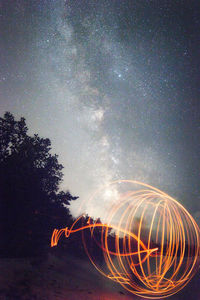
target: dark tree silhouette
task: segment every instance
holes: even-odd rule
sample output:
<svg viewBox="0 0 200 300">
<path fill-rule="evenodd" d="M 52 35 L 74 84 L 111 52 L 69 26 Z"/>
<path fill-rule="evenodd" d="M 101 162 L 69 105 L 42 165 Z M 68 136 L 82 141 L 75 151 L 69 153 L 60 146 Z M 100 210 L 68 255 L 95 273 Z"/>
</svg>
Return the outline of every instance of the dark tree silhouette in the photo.
<svg viewBox="0 0 200 300">
<path fill-rule="evenodd" d="M 63 176 L 62 172 L 63 166 L 58 163 L 58 157 L 50 153 L 51 147 L 51 143 L 49 139 L 45 138 L 41 138 L 37 135 L 31 136 L 27 134 L 28 129 L 24 117 L 17 121 L 15 120 L 12 114 L 7 112 L 0 120 L 0 242 L 0 256 L 13 257 L 36 256 L 43 255 L 49 247 L 52 230 L 56 227 L 64 227 L 72 221 L 67 207 L 71 200 L 77 199 L 77 197 L 72 197 L 69 192 L 59 191 L 59 186 Z"/>
</svg>

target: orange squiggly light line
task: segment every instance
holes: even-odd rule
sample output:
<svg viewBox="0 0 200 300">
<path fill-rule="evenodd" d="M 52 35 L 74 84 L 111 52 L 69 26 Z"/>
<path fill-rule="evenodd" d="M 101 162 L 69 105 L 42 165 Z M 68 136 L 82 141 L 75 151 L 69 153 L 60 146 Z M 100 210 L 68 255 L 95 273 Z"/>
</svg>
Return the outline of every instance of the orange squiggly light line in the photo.
<svg viewBox="0 0 200 300">
<path fill-rule="evenodd" d="M 107 222 L 103 224 L 95 222 L 93 224 L 89 217 L 87 224 L 77 227 L 79 221 L 84 220 L 83 216 L 79 217 L 70 228 L 65 228 L 60 230 L 54 229 L 51 240 L 51 247 L 56 246 L 62 234 L 68 237 L 72 234 L 82 230 L 83 243 L 87 254 L 91 262 L 101 274 L 112 280 L 116 281 L 129 291 L 137 295 L 153 299 L 164 298 L 174 294 L 184 287 L 194 275 L 199 265 L 200 247 L 200 231 L 198 226 L 192 217 L 183 206 L 174 199 L 165 193 L 149 185 L 135 181 L 127 180 L 116 181 L 106 186 L 106 188 L 119 188 L 118 198 L 108 213 L 107 218 Z M 87 245 L 87 243 L 84 232 L 89 230 L 91 239 L 102 249 L 103 256 L 107 267 L 107 272 L 98 264 Z M 113 234 L 115 249 L 111 249 L 110 244 L 110 233 L 111 229 Z M 101 230 L 101 242 L 97 241 L 96 236 L 97 229 Z M 103 189 L 101 189 L 94 194 L 92 200 L 102 194 Z M 123 185 L 127 185 L 127 192 L 122 189 Z M 117 225 L 115 225 L 117 219 Z"/>
<path fill-rule="evenodd" d="M 102 228 L 106 228 L 119 229 L 115 226 L 108 226 L 107 224 L 103 224 L 99 223 L 91 224 L 80 227 L 76 229 L 72 229 L 77 222 L 77 221 L 81 219 L 82 216 L 80 216 L 73 224 L 69 230 L 68 227 L 59 230 L 55 229 L 53 232 L 51 240 L 51 247 L 57 246 L 59 240 L 62 234 L 65 233 L 65 235 L 67 238 L 73 233 L 87 229 L 93 229 L 98 227 Z M 121 231 L 126 234 L 129 234 L 141 244 L 144 249 L 145 250 L 140 250 L 140 253 L 145 253 L 148 255 L 147 256 L 158 250 L 158 248 L 151 249 L 147 249 L 142 241 L 138 241 L 137 236 L 136 236 L 132 233 L 129 232 L 122 229 L 119 231 Z M 137 255 L 138 253 L 138 251 L 134 252 L 124 253 L 120 253 L 120 256 L 128 256 Z M 118 256 L 118 253 L 108 250 L 109 254 L 113 255 Z M 108 251 L 103 247 L 101 247 L 102 250 L 106 252 Z"/>
</svg>

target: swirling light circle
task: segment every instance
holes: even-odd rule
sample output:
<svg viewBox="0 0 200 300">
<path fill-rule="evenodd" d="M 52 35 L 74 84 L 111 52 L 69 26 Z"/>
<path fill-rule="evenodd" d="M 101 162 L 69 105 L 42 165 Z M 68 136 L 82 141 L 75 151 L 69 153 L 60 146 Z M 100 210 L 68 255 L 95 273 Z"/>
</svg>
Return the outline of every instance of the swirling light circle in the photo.
<svg viewBox="0 0 200 300">
<path fill-rule="evenodd" d="M 144 297 L 154 299 L 167 297 L 176 293 L 184 287 L 190 280 L 197 270 L 199 265 L 200 245 L 200 231 L 198 226 L 192 217 L 183 206 L 174 199 L 165 193 L 149 185 L 140 182 L 128 180 L 116 181 L 97 191 L 90 200 L 104 201 L 108 198 L 111 198 L 111 204 L 104 218 L 105 222 L 95 222 L 89 217 L 86 225 L 83 220 L 82 226 L 76 227 L 81 217 L 76 220 L 70 229 L 66 228 L 59 231 L 55 229 L 52 238 L 52 246 L 57 245 L 58 240 L 63 232 L 67 238 L 71 234 L 81 230 L 85 249 L 92 263 L 103 275 L 112 280 L 116 281 L 131 293 Z M 88 243 L 88 234 L 85 234 L 87 228 L 90 233 L 89 237 L 102 251 L 105 263 L 99 263 L 92 250 L 91 243 Z"/>
</svg>

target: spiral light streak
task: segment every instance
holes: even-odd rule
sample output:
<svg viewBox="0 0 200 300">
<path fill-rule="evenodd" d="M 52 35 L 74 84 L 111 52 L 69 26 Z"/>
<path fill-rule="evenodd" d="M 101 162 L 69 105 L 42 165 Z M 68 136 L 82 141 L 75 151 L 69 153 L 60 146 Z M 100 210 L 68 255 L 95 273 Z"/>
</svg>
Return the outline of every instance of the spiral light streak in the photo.
<svg viewBox="0 0 200 300">
<path fill-rule="evenodd" d="M 200 258 L 200 231 L 198 226 L 192 217 L 183 206 L 174 199 L 165 193 L 149 185 L 135 181 L 127 180 L 116 181 L 106 186 L 105 189 L 115 190 L 117 196 L 105 217 L 106 223 L 93 222 L 90 217 L 85 225 L 85 216 L 80 216 L 71 227 L 53 231 L 51 242 L 52 247 L 57 245 L 62 233 L 67 237 L 81 230 L 85 250 L 90 260 L 100 273 L 108 278 L 117 282 L 130 292 L 139 296 L 155 299 L 167 297 L 176 293 L 184 287 L 194 275 L 199 266 Z M 91 249 L 88 245 L 88 236 L 85 235 L 86 231 L 90 232 L 90 240 L 96 245 L 101 248 L 105 263 L 99 263 Z M 92 196 L 91 201 L 97 198 L 100 202 L 104 193 L 104 189 L 100 189 Z M 78 225 L 82 219 L 82 226 Z"/>
</svg>

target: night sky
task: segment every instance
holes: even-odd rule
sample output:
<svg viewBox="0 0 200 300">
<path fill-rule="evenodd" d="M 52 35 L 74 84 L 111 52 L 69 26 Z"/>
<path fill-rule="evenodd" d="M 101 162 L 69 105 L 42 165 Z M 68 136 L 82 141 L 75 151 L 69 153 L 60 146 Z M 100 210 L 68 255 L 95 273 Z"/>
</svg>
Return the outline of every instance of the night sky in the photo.
<svg viewBox="0 0 200 300">
<path fill-rule="evenodd" d="M 200 1 L 154 0 L 73 0 L 69 1 L 53 0 L 0 0 L 1 14 L 0 24 L 1 38 L 0 65 L 0 113 L 2 117 L 5 111 L 13 113 L 16 118 L 25 117 L 29 128 L 29 134 L 37 133 L 42 137 L 48 137 L 52 142 L 52 153 L 59 154 L 59 161 L 65 167 L 62 188 L 70 190 L 72 194 L 80 196 L 80 200 L 87 200 L 91 193 L 106 183 L 116 179 L 134 179 L 150 184 L 166 192 L 180 201 L 199 222 L 200 216 L 200 161 L 199 157 L 200 135 Z M 102 203 L 94 203 L 99 215 L 103 214 Z M 80 202 L 76 200 L 71 211 L 75 215 Z M 88 214 L 91 207 L 87 207 Z"/>
</svg>

